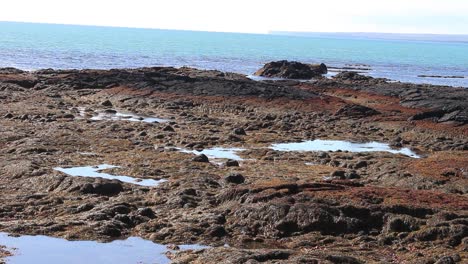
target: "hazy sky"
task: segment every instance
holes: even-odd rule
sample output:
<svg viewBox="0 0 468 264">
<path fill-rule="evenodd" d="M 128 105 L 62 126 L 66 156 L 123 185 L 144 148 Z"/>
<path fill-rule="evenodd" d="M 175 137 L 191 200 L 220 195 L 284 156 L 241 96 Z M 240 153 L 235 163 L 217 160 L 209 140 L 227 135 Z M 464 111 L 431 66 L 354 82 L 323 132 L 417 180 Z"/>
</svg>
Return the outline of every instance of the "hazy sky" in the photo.
<svg viewBox="0 0 468 264">
<path fill-rule="evenodd" d="M 0 13 L 0 21 L 14 21 L 93 25 L 139 27 L 173 29 L 263 33 L 270 31 L 354 32 L 434 33 L 439 34 L 468 34 L 468 0 L 328 0 L 324 1 L 304 0 L 237 0 L 233 1 L 211 0 L 70 0 L 11 0 L 2 2 Z"/>
</svg>

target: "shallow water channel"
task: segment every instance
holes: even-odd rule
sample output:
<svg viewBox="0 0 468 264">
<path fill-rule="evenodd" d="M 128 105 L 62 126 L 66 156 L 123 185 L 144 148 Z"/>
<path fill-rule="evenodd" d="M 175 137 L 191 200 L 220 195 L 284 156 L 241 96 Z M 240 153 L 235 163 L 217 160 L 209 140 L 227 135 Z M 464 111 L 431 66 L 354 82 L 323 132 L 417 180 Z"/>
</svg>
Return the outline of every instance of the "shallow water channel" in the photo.
<svg viewBox="0 0 468 264">
<path fill-rule="evenodd" d="M 387 152 L 395 154 L 402 154 L 414 158 L 420 158 L 420 156 L 415 153 L 408 148 L 392 149 L 389 144 L 376 142 L 354 143 L 349 141 L 335 140 L 324 140 L 316 139 L 318 140 L 300 142 L 292 143 L 285 143 L 273 144 L 270 148 L 274 150 L 281 151 L 292 151 L 303 152 L 326 151 L 335 151 L 364 152 Z"/>
<path fill-rule="evenodd" d="M 105 173 L 100 171 L 107 169 L 117 168 L 119 167 L 107 164 L 102 164 L 97 166 L 91 166 L 75 167 L 65 168 L 57 167 L 53 169 L 64 173 L 71 176 L 80 177 L 105 178 L 105 179 L 118 180 L 124 182 L 142 186 L 153 187 L 157 186 L 161 183 L 167 181 L 163 179 L 159 180 L 134 178 L 129 176 L 118 176 Z"/>
<path fill-rule="evenodd" d="M 131 113 L 127 113 L 117 112 L 109 111 L 111 112 L 102 112 L 98 113 L 98 115 L 91 117 L 91 120 L 116 120 L 114 121 L 124 120 L 134 122 L 158 123 L 160 123 L 168 122 L 170 120 L 153 117 L 149 117 L 141 116 Z"/>
</svg>

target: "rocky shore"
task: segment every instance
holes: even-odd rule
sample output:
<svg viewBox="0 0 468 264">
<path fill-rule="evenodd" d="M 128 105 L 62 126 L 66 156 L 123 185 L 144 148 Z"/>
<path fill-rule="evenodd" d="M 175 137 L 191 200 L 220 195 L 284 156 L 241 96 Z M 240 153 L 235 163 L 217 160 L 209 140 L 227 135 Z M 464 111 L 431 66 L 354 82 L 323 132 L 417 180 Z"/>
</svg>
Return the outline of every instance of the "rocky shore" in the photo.
<svg viewBox="0 0 468 264">
<path fill-rule="evenodd" d="M 0 70 L 0 232 L 16 235 L 42 235 L 77 240 L 111 241 L 116 239 L 136 236 L 166 245 L 199 244 L 211 246 L 205 249 L 169 252 L 168 257 L 175 263 L 463 263 L 468 259 L 468 89 L 392 82 L 368 77 L 352 72 L 343 72 L 330 79 L 315 74 L 306 81 L 288 80 L 255 81 L 239 74 L 183 68 L 151 68 L 107 70 L 44 70 L 28 72 L 10 68 Z M 272 149 L 271 144 L 306 141 L 315 139 L 386 143 L 394 149 L 408 148 L 421 158 L 389 152 L 313 151 L 283 151 Z M 161 181 L 157 186 L 146 186 L 109 179 L 71 176 L 54 168 L 94 166 L 108 163 L 115 166 L 102 171 L 108 174 Z M 214 148 L 235 148 L 239 159 L 217 159 L 202 152 Z M 0 259 L 14 252 L 0 244 Z M 294 76 L 294 69 L 286 67 L 288 76 L 268 76 L 281 78 Z M 144 122 L 146 117 L 157 118 L 161 121 Z M 284 72 L 285 64 L 274 65 Z"/>
</svg>

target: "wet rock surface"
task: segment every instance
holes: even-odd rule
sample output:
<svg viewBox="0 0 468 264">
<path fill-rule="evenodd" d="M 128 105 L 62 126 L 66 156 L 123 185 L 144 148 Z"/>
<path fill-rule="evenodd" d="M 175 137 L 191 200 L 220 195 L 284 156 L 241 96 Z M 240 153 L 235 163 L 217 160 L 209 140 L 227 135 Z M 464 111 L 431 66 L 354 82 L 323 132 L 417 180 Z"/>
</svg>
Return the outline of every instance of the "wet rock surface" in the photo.
<svg viewBox="0 0 468 264">
<path fill-rule="evenodd" d="M 421 109 L 409 120 L 429 120 L 441 123 L 448 123 L 460 125 L 464 125 L 468 123 L 468 103 L 466 99 L 468 95 L 468 89 L 443 86 L 438 86 L 426 84 L 417 84 L 394 82 L 381 78 L 375 78 L 359 74 L 355 72 L 343 72 L 338 74 L 331 79 L 321 79 L 314 82 L 314 86 L 329 89 L 335 91 L 345 89 L 350 89 L 358 91 L 397 98 L 399 105 L 410 108 Z M 316 89 L 306 89 L 312 91 Z M 450 92 L 446 92 L 447 88 Z"/>
<path fill-rule="evenodd" d="M 91 240 L 108 241 L 124 237 L 137 236 L 163 244 L 205 244 L 213 248 L 170 253 L 169 257 L 176 263 L 461 263 L 467 261 L 468 235 L 468 129 L 465 117 L 467 90 L 448 87 L 392 83 L 382 80 L 348 76 L 304 82 L 266 81 L 256 82 L 238 74 L 182 68 L 147 68 L 123 70 L 45 70 L 28 72 L 12 69 L 0 69 L 0 231 L 19 235 L 38 234 L 75 240 Z M 421 159 L 387 152 L 287 152 L 270 149 L 271 144 L 283 142 L 299 142 L 315 139 L 344 140 L 355 142 L 383 141 L 396 148 L 409 148 L 421 155 Z M 111 180 L 85 177 L 71 177 L 53 169 L 57 167 L 93 166 L 98 164 L 111 164 L 118 166 L 104 171 L 112 175 L 126 175 L 139 179 L 168 180 L 155 187 L 151 187 Z M 167 119 L 166 123 L 134 122 L 127 120 L 92 120 L 93 115 L 108 110 Z M 182 148 L 200 151 L 216 147 L 244 149 L 237 152 L 241 160 L 216 159 L 178 151 Z M 0 259 L 10 253 L 0 245 Z"/>
</svg>

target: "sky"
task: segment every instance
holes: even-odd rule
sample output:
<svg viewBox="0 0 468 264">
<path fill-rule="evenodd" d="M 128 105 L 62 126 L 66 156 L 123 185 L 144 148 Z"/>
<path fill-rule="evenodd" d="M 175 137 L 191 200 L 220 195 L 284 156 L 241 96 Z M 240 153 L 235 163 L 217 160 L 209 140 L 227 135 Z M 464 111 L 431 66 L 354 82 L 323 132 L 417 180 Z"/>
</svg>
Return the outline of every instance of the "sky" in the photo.
<svg viewBox="0 0 468 264">
<path fill-rule="evenodd" d="M 134 27 L 231 32 L 264 33 L 275 31 L 324 32 L 371 32 L 394 33 L 449 34 L 468 34 L 468 0 L 328 0 L 324 1 L 308 0 L 166 0 L 46 0 L 15 0 L 13 1 L 3 1 L 0 11 L 0 21 L 34 22 L 68 24 Z"/>
</svg>

